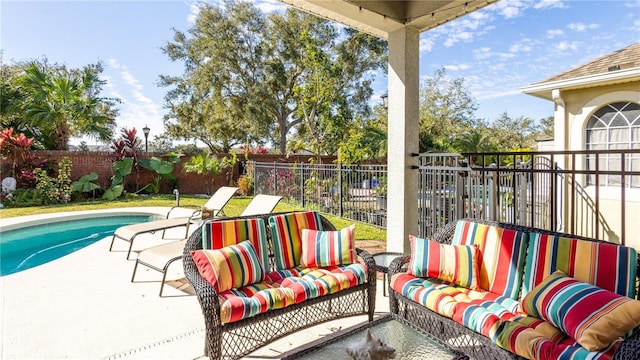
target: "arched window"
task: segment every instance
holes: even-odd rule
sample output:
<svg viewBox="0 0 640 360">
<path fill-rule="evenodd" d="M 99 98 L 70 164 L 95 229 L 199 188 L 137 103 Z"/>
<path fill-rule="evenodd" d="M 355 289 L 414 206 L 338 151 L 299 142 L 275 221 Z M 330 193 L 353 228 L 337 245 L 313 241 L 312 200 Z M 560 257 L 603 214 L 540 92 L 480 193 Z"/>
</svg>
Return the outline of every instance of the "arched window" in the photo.
<svg viewBox="0 0 640 360">
<path fill-rule="evenodd" d="M 640 104 L 633 102 L 619 102 L 606 105 L 597 110 L 588 121 L 586 129 L 586 150 L 615 150 L 640 149 Z M 621 158 L 620 154 L 605 154 L 599 155 L 598 168 L 602 171 L 617 171 L 622 169 Z M 640 154 L 625 154 L 624 164 L 626 171 L 640 171 Z M 617 175 L 600 175 L 599 186 L 621 186 L 621 177 Z M 626 177 L 625 186 L 640 188 L 640 178 L 631 179 L 631 177 Z M 587 161 L 587 169 L 596 170 L 595 156 L 588 156 Z M 595 175 L 589 175 L 588 185 L 596 185 Z"/>
</svg>

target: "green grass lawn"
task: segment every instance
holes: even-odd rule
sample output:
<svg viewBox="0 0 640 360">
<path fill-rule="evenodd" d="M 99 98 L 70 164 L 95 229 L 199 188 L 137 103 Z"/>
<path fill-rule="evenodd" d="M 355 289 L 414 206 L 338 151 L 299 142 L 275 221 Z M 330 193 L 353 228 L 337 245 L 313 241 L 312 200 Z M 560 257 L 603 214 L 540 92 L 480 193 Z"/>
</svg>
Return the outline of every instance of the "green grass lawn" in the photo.
<svg viewBox="0 0 640 360">
<path fill-rule="evenodd" d="M 0 218 L 6 218 L 20 216 L 62 212 L 92 210 L 133 207 L 142 207 L 163 206 L 170 207 L 175 205 L 175 198 L 171 195 L 156 195 L 152 196 L 124 199 L 113 201 L 105 201 L 99 200 L 86 202 L 34 207 L 0 209 Z M 356 242 L 361 241 L 369 241 L 373 240 L 386 241 L 386 230 L 360 223 L 356 223 Z M 251 200 L 251 197 L 234 197 L 223 209 L 226 216 L 238 216 Z M 183 195 L 180 198 L 180 206 L 187 207 L 200 208 L 209 198 Z M 330 222 L 338 229 L 344 228 L 354 222 L 353 221 L 329 215 L 325 215 Z M 300 210 L 301 209 L 282 202 L 276 206 L 274 212 L 282 212 Z M 371 250 L 379 250 L 383 248 L 378 245 L 368 245 L 364 246 L 357 245 L 358 247 L 375 248 Z"/>
</svg>

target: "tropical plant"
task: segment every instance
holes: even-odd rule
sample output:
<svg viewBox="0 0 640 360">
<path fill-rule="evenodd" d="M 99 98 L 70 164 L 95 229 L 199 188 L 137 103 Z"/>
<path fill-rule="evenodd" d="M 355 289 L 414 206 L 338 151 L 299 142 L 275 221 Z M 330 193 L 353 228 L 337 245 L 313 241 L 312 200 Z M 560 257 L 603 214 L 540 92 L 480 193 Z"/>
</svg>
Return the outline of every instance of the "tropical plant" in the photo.
<svg viewBox="0 0 640 360">
<path fill-rule="evenodd" d="M 98 180 L 98 174 L 95 172 L 91 172 L 90 174 L 84 175 L 77 181 L 72 184 L 72 190 L 75 191 L 84 193 L 93 192 L 100 189 L 102 187 L 98 184 L 92 182 Z"/>
<path fill-rule="evenodd" d="M 239 193 L 244 196 L 252 195 L 254 190 L 254 181 L 253 177 L 247 175 L 243 175 L 239 177 L 238 181 Z"/>
<path fill-rule="evenodd" d="M 201 154 L 193 155 L 188 161 L 184 163 L 183 168 L 187 173 L 194 173 L 210 177 L 209 182 L 205 181 L 208 194 L 213 194 L 215 180 L 217 176 L 234 165 L 236 160 L 235 157 L 229 158 L 224 157 L 221 159 L 214 155 L 208 153 L 206 154 Z"/>
<path fill-rule="evenodd" d="M 157 157 L 153 157 L 150 159 L 140 159 L 139 164 L 144 168 L 155 172 L 154 181 L 141 189 L 140 191 L 145 190 L 155 194 L 159 192 L 163 181 L 166 179 L 171 180 L 175 180 L 176 178 L 173 174 L 174 164 L 179 162 L 182 154 L 167 154 L 169 161 L 163 160 Z"/>
<path fill-rule="evenodd" d="M 103 195 L 103 198 L 109 200 L 115 200 L 123 194 L 124 190 L 124 184 L 125 177 L 131 173 L 133 164 L 133 158 L 127 157 L 121 160 L 115 161 L 112 165 L 112 169 L 114 173 L 111 179 L 111 186 L 107 189 Z"/>
<path fill-rule="evenodd" d="M 23 71 L 15 80 L 13 86 L 19 89 L 20 96 L 15 96 L 10 108 L 13 113 L 17 113 L 21 126 L 29 129 L 39 144 L 48 149 L 67 150 L 69 138 L 73 136 L 89 135 L 105 142 L 111 138 L 115 122 L 115 118 L 118 112 L 115 107 L 119 99 L 102 97 L 98 96 L 106 82 L 99 77 L 103 70 L 103 66 L 99 63 L 87 65 L 81 69 L 68 69 L 64 66 L 50 65 L 45 61 L 32 61 L 23 65 Z"/>
<path fill-rule="evenodd" d="M 36 177 L 36 188 L 43 196 L 43 204 L 68 203 L 71 199 L 71 170 L 72 162 L 66 157 L 59 162 L 57 174 L 55 178 L 49 176 L 46 171 L 40 168 L 35 169 L 34 173 Z"/>
<path fill-rule="evenodd" d="M 35 180 L 34 169 L 45 167 L 47 161 L 41 159 L 31 151 L 33 140 L 32 138 L 27 138 L 23 133 L 15 134 L 13 128 L 3 129 L 0 133 L 0 156 L 8 163 L 5 165 L 3 160 L 3 167 L 2 172 L 16 178 L 19 183 L 24 186 L 32 186 Z"/>
</svg>

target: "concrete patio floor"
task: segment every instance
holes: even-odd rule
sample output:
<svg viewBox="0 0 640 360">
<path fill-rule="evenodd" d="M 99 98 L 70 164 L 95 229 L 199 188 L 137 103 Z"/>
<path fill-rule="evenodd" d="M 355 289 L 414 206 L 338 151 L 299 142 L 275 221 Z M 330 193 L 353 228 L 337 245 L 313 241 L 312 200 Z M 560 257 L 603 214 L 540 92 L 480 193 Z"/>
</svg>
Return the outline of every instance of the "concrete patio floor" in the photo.
<svg viewBox="0 0 640 360">
<path fill-rule="evenodd" d="M 168 277 L 173 280 L 165 288 L 163 298 L 158 296 L 161 274 L 145 267 L 138 268 L 135 284 L 130 281 L 135 260 L 125 260 L 127 243 L 117 240 L 113 252 L 108 252 L 110 236 L 64 257 L 31 269 L 0 277 L 0 354 L 2 359 L 204 359 L 204 324 L 199 304 L 183 276 L 181 262 L 175 262 Z M 281 354 L 339 330 L 367 320 L 366 316 L 357 316 L 321 324 L 273 342 L 246 357 L 250 359 L 279 359 Z M 378 293 L 376 299 L 376 311 L 380 314 L 388 313 L 388 298 L 382 296 L 382 282 L 378 279 Z M 134 249 L 141 249 L 161 242 L 158 235 L 149 235 L 135 241 Z M 169 240 L 180 237 L 178 230 L 167 234 Z"/>
</svg>

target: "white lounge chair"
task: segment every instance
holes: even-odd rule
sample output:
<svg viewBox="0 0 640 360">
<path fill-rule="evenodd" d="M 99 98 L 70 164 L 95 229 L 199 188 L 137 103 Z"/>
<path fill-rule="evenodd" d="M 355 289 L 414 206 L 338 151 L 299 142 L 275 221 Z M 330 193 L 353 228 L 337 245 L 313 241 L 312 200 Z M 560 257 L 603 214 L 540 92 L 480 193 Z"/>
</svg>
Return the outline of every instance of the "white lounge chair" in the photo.
<svg viewBox="0 0 640 360">
<path fill-rule="evenodd" d="M 139 253 L 133 271 L 131 282 L 134 282 L 136 271 L 139 263 L 143 265 L 160 272 L 163 274 L 159 295 L 162 296 L 164 286 L 167 274 L 167 270 L 172 263 L 182 258 L 184 247 L 187 239 L 184 239 L 164 244 L 151 247 L 144 250 Z M 283 198 L 280 196 L 257 194 L 242 212 L 240 216 L 250 216 L 271 213 L 278 203 Z"/>
<path fill-rule="evenodd" d="M 114 233 L 109 250 L 111 252 L 116 238 L 129 242 L 129 246 L 127 254 L 129 260 L 135 238 L 141 234 L 152 233 L 159 231 L 163 231 L 162 238 L 164 238 L 165 230 L 181 227 L 185 227 L 185 239 L 188 235 L 190 225 L 194 223 L 198 223 L 203 219 L 217 216 L 237 191 L 238 187 L 220 187 L 203 206 L 201 210 L 194 211 L 190 217 L 182 217 L 170 218 L 172 212 L 175 208 L 168 211 L 166 219 L 129 225 L 118 228 Z"/>
</svg>

